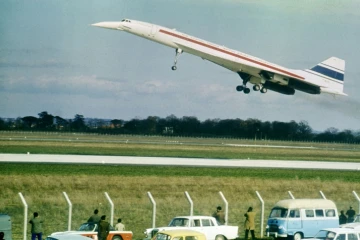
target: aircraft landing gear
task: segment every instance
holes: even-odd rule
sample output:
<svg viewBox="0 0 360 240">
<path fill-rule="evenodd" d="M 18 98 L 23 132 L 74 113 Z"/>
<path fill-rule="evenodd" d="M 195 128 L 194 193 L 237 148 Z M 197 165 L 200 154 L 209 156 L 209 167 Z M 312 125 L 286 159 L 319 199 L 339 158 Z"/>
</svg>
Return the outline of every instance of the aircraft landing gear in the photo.
<svg viewBox="0 0 360 240">
<path fill-rule="evenodd" d="M 250 93 L 250 89 L 246 87 L 247 82 L 250 80 L 251 76 L 252 75 L 246 74 L 248 73 L 238 72 L 239 76 L 241 77 L 243 81 L 243 85 L 240 85 L 236 87 L 236 90 L 239 91 L 243 91 L 245 95 Z"/>
<path fill-rule="evenodd" d="M 267 92 L 267 88 L 263 87 L 262 87 L 260 91 L 262 93 L 266 93 Z"/>
<path fill-rule="evenodd" d="M 174 65 L 170 68 L 174 71 L 178 68 L 176 66 L 178 57 L 183 51 L 183 50 L 178 48 L 177 50 L 176 48 L 176 53 L 174 61 Z"/>
<path fill-rule="evenodd" d="M 261 88 L 261 86 L 257 84 L 253 86 L 253 90 L 255 91 L 259 91 Z"/>
</svg>

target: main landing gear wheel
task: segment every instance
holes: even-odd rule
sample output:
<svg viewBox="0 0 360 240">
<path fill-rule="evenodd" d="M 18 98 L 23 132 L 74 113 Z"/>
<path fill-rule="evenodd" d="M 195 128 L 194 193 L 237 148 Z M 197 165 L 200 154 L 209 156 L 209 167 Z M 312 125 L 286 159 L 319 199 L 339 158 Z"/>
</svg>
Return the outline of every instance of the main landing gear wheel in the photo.
<svg viewBox="0 0 360 240">
<path fill-rule="evenodd" d="M 266 93 L 267 92 L 267 88 L 264 88 L 264 87 L 260 90 L 262 94 L 263 93 Z"/>
<path fill-rule="evenodd" d="M 176 53 L 174 61 L 174 65 L 170 68 L 174 71 L 178 68 L 176 67 L 178 56 L 184 51 L 181 49 L 177 49 L 176 50 L 175 49 Z"/>
<path fill-rule="evenodd" d="M 250 93 L 250 89 L 245 86 L 241 85 L 238 85 L 236 88 L 237 91 L 241 92 L 242 91 L 246 94 Z"/>
<path fill-rule="evenodd" d="M 241 85 L 240 85 L 236 87 L 236 90 L 240 92 L 244 90 L 244 87 Z"/>
<path fill-rule="evenodd" d="M 253 88 L 254 91 L 259 91 L 260 90 L 260 86 L 258 85 L 254 85 Z"/>
</svg>

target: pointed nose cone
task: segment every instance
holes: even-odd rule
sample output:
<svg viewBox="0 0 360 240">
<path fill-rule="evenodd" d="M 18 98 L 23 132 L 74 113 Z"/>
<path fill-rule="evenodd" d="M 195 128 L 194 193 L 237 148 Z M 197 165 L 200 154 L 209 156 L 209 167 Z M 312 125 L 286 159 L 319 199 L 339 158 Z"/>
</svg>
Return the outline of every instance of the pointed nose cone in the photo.
<svg viewBox="0 0 360 240">
<path fill-rule="evenodd" d="M 98 22 L 100 23 L 96 23 L 92 24 L 92 26 L 104 28 L 118 30 L 122 30 L 121 26 L 121 22 Z"/>
</svg>

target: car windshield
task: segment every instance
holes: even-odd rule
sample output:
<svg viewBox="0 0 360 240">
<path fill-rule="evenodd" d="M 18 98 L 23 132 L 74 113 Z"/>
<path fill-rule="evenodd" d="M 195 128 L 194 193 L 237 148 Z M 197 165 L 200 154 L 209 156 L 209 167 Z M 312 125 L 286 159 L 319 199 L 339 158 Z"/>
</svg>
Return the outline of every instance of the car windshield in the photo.
<svg viewBox="0 0 360 240">
<path fill-rule="evenodd" d="M 175 218 L 170 222 L 169 226 L 188 226 L 188 221 L 190 221 L 186 218 Z"/>
<path fill-rule="evenodd" d="M 94 231 L 95 227 L 96 224 L 94 223 L 85 223 L 81 225 L 78 231 Z"/>
<path fill-rule="evenodd" d="M 158 233 L 153 240 L 170 240 L 171 238 L 171 236 L 166 234 L 160 233 Z"/>
<path fill-rule="evenodd" d="M 269 217 L 272 218 L 283 218 L 287 217 L 288 211 L 288 209 L 282 208 L 273 208 L 271 212 Z"/>
<path fill-rule="evenodd" d="M 334 238 L 336 235 L 336 233 L 331 231 L 321 230 L 314 236 L 314 238 L 326 240 L 330 240 L 334 239 Z"/>
<path fill-rule="evenodd" d="M 89 223 L 83 223 L 78 230 L 79 231 L 97 231 L 97 223 L 91 222 Z M 113 226 L 110 225 L 110 231 L 114 231 L 115 230 Z"/>
</svg>

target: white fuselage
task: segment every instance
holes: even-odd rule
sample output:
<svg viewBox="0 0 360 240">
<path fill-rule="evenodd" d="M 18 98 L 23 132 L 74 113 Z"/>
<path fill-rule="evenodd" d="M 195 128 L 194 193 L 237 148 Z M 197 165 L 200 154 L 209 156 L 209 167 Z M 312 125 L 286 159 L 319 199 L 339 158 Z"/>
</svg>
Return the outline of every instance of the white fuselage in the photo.
<svg viewBox="0 0 360 240">
<path fill-rule="evenodd" d="M 297 81 L 300 85 L 314 87 L 318 87 L 323 92 L 345 95 L 342 91 L 343 86 L 343 82 L 334 80 L 323 76 L 318 76 L 309 70 L 294 70 L 283 67 L 232 49 L 197 38 L 162 26 L 134 20 L 125 19 L 120 22 L 103 22 L 92 25 L 95 26 L 117 30 L 125 31 L 138 36 L 167 46 L 176 49 L 195 55 L 224 67 L 239 74 L 243 73 L 251 75 L 251 79 L 247 80 L 253 84 L 262 84 L 268 81 L 283 86 L 291 85 L 289 81 Z M 265 79 L 263 72 L 273 75 Z"/>
<path fill-rule="evenodd" d="M 255 57 L 207 41 L 164 27 L 157 25 L 139 21 L 131 20 L 131 22 L 121 22 L 123 23 L 119 30 L 122 30 L 147 39 L 151 40 L 176 49 L 181 49 L 185 52 L 201 57 L 231 70 L 235 72 L 244 71 L 250 66 L 264 69 L 271 72 L 286 73 L 295 77 L 303 78 L 300 73 L 296 74 L 291 70 Z M 227 59 L 235 64 L 229 65 L 228 61 L 225 62 L 221 59 Z M 255 72 L 251 75 L 257 75 L 259 72 Z M 239 63 L 244 67 L 239 68 Z"/>
</svg>

